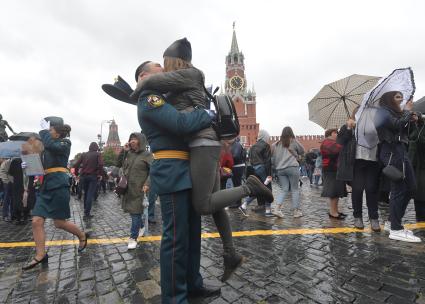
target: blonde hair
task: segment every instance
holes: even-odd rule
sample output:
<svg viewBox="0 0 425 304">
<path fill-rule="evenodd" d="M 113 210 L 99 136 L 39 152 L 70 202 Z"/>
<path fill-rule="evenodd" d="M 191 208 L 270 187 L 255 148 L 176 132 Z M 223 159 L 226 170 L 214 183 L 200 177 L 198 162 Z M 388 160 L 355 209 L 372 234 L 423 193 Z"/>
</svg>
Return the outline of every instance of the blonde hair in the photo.
<svg viewBox="0 0 425 304">
<path fill-rule="evenodd" d="M 164 71 L 167 72 L 174 71 L 182 69 L 185 69 L 193 67 L 193 66 L 191 63 L 184 60 L 180 58 L 164 56 Z"/>
</svg>

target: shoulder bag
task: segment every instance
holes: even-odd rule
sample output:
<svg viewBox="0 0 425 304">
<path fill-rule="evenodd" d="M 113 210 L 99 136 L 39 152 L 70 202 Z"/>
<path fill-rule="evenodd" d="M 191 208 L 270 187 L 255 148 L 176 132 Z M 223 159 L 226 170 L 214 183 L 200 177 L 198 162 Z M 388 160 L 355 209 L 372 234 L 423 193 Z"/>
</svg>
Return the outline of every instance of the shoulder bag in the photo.
<svg viewBox="0 0 425 304">
<path fill-rule="evenodd" d="M 405 168 L 404 161 L 403 162 L 403 171 L 401 171 L 397 168 L 395 166 L 391 165 L 391 160 L 393 155 L 392 151 L 387 165 L 383 168 L 382 172 L 386 178 L 387 177 L 390 181 L 395 182 L 399 182 L 403 180 L 404 180 L 405 176 L 404 172 Z"/>
<path fill-rule="evenodd" d="M 121 176 L 117 185 L 115 188 L 115 192 L 119 195 L 123 195 L 127 192 L 128 188 L 128 180 L 126 174 L 123 172 L 122 176 Z M 131 168 L 134 163 L 137 157 L 136 155 L 132 161 L 129 167 L 127 168 Z M 125 161 L 128 161 L 126 158 Z M 128 157 L 128 153 L 127 156 L 125 157 Z M 128 175 L 128 172 L 127 173 Z"/>
</svg>

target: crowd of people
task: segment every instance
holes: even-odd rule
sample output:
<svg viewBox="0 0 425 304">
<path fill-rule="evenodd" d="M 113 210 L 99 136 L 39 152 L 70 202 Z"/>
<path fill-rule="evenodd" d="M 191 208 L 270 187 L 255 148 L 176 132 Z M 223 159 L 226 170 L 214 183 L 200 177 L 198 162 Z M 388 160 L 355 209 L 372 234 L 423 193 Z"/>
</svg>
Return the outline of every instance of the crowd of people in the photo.
<svg viewBox="0 0 425 304">
<path fill-rule="evenodd" d="M 363 214 L 363 196 L 365 195 L 371 229 L 375 232 L 381 231 L 377 202 L 384 197 L 389 203 L 389 218 L 384 225 L 390 239 L 419 243 L 421 239 L 403 227 L 402 220 L 408 203 L 413 197 L 417 221 L 425 221 L 425 137 L 423 115 L 413 111 L 410 100 L 402 110 L 400 106 L 404 96 L 398 91 L 390 91 L 382 95 L 375 122 L 380 144 L 372 148 L 359 145 L 356 134 L 356 108 L 342 128 L 325 130 L 325 138 L 319 147 L 306 152 L 289 125 L 283 128 L 279 141 L 271 143 L 268 131 L 260 130 L 256 142 L 247 151 L 238 138 L 228 139 L 220 138 L 214 124 L 217 115 L 206 105 L 203 73 L 191 64 L 192 51 L 188 39 L 179 39 L 169 46 L 164 53 L 164 68 L 158 63 L 146 61 L 137 67 L 135 77 L 138 87 L 127 97 L 137 105 L 138 120 L 143 133 L 132 132 L 118 158 L 119 173 L 106 169 L 98 145 L 94 142 L 73 164 L 69 163 L 71 127 L 60 118 L 52 116 L 42 119 L 39 137 L 31 139 L 44 147 L 36 153 L 43 153 L 44 176 L 34 177 L 26 175 L 27 164 L 19 158 L 1 159 L 0 174 L 0 186 L 4 220 L 21 224 L 31 219 L 36 251 L 34 258 L 24 266 L 24 270 L 30 269 L 41 263 L 48 263 L 44 227 L 46 218 L 52 218 L 55 226 L 76 236 L 79 240 L 78 253 L 86 248 L 90 235 L 69 221 L 71 193 L 83 203 L 84 220 L 88 221 L 93 217 L 92 206 L 100 191 L 113 190 L 120 199 L 123 211 L 130 215 L 128 250 L 136 249 L 138 237 L 144 234 L 144 222 L 155 224 L 155 201 L 160 198 L 162 225 L 162 236 L 160 254 L 162 303 L 186 303 L 189 296 L 207 296 L 217 294 L 221 291 L 204 286 L 200 270 L 200 246 L 201 216 L 211 215 L 219 233 L 223 247 L 223 282 L 228 280 L 245 259 L 234 245 L 227 208 L 238 208 L 243 216 L 249 216 L 248 205 L 256 199 L 258 207 L 264 209 L 264 216 L 284 218 L 283 208 L 289 193 L 291 197 L 290 212 L 295 219 L 303 216 L 301 189 L 306 177 L 312 187 L 322 187 L 321 196 L 329 199 L 329 219 L 342 221 L 348 216 L 339 210 L 339 199 L 347 196 L 347 186 L 350 190 L 355 228 L 364 229 Z M 277 198 L 272 195 L 272 183 L 277 189 Z"/>
</svg>

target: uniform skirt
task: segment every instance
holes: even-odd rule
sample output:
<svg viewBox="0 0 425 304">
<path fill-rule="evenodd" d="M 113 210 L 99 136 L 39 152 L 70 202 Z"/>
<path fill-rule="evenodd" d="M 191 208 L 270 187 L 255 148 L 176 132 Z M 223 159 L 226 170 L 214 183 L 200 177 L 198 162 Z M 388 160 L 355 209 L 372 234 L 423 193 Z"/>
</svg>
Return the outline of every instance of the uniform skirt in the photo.
<svg viewBox="0 0 425 304">
<path fill-rule="evenodd" d="M 39 216 L 44 218 L 59 219 L 66 219 L 70 218 L 70 208 L 69 204 L 70 200 L 70 192 L 68 187 L 60 187 L 55 189 L 49 190 L 41 190 L 37 197 L 36 203 L 32 213 L 33 216 Z"/>
<path fill-rule="evenodd" d="M 346 197 L 347 195 L 346 186 L 344 181 L 337 180 L 336 177 L 336 172 L 328 171 L 323 171 L 322 177 L 323 181 L 323 189 L 321 195 L 323 197 L 333 198 L 337 198 Z"/>
</svg>

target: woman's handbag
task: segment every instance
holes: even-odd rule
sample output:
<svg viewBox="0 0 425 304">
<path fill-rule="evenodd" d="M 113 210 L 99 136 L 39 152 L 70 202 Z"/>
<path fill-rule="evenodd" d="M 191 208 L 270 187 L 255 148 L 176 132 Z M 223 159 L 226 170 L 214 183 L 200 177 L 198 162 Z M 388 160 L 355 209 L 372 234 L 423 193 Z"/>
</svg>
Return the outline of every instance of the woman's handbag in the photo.
<svg viewBox="0 0 425 304">
<path fill-rule="evenodd" d="M 401 171 L 397 168 L 395 166 L 391 165 L 391 161 L 393 153 L 391 151 L 391 153 L 388 164 L 383 168 L 382 172 L 386 178 L 387 177 L 390 181 L 395 182 L 399 182 L 403 180 L 405 178 L 404 173 L 404 161 L 403 164 L 403 171 Z"/>
<path fill-rule="evenodd" d="M 134 157 L 131 163 L 127 168 L 128 170 L 125 172 L 123 172 L 122 176 L 121 176 L 117 185 L 115 188 L 115 193 L 117 193 L 119 195 L 123 195 L 127 192 L 128 188 L 128 180 L 126 175 L 130 174 L 129 173 L 128 171 L 133 165 L 135 161 L 136 157 Z M 125 162 L 128 162 L 128 153 L 125 157 Z"/>
<path fill-rule="evenodd" d="M 127 192 L 128 188 L 128 181 L 125 175 L 122 175 L 116 187 L 115 188 L 115 192 L 119 195 L 123 195 Z"/>
</svg>

